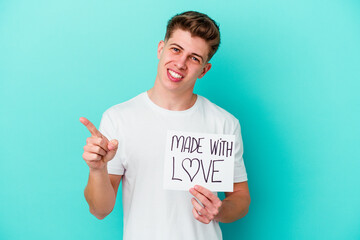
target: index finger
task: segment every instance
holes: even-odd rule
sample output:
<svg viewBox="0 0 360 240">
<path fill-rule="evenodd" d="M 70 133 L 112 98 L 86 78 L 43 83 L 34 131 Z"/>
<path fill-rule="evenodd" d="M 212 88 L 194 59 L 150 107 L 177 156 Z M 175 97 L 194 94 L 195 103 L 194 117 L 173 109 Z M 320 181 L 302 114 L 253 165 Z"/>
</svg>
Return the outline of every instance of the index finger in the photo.
<svg viewBox="0 0 360 240">
<path fill-rule="evenodd" d="M 82 124 L 86 126 L 89 131 L 90 131 L 91 135 L 99 137 L 102 137 L 102 135 L 92 123 L 87 119 L 83 117 L 79 117 L 81 118 L 79 119 Z"/>
<path fill-rule="evenodd" d="M 199 185 L 195 185 L 194 188 L 196 190 L 200 193 L 206 197 L 214 203 L 218 202 L 219 201 L 221 200 L 209 190 L 206 188 Z"/>
</svg>

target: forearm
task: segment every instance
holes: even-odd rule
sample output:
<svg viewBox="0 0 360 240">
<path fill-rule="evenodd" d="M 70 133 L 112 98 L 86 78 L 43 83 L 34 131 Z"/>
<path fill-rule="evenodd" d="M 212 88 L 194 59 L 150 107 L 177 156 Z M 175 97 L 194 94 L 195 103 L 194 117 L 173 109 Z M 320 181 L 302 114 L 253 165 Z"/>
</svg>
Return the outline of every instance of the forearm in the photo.
<svg viewBox="0 0 360 240">
<path fill-rule="evenodd" d="M 222 202 L 222 204 L 218 214 L 216 215 L 215 220 L 220 222 L 227 223 L 233 222 L 243 217 L 248 213 L 250 202 L 250 197 L 248 193 L 244 192 L 236 192 L 236 193 L 229 196 L 225 198 Z"/>
<path fill-rule="evenodd" d="M 90 212 L 99 219 L 105 218 L 112 210 L 115 204 L 116 196 L 109 177 L 106 166 L 104 169 L 94 170 L 90 170 L 88 182 L 84 192 L 85 197 L 90 209 Z"/>
</svg>

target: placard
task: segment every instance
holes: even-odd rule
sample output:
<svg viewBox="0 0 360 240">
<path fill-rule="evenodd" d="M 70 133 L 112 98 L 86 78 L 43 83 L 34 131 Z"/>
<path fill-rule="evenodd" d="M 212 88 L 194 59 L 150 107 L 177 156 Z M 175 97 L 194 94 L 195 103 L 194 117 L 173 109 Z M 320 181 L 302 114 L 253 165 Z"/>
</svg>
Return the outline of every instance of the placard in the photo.
<svg viewBox="0 0 360 240">
<path fill-rule="evenodd" d="M 188 190 L 196 185 L 200 185 L 212 191 L 216 192 L 220 191 L 229 192 L 233 192 L 233 187 L 235 139 L 235 135 L 231 135 L 211 134 L 188 132 L 172 131 L 168 131 L 166 145 L 164 168 L 164 188 L 171 190 Z"/>
</svg>

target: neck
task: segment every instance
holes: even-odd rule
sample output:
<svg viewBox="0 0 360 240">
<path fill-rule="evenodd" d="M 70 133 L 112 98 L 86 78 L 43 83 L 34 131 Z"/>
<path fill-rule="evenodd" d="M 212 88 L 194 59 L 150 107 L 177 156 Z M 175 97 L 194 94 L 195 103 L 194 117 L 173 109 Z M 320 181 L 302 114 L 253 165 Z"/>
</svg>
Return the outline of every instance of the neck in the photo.
<svg viewBox="0 0 360 240">
<path fill-rule="evenodd" d="M 193 92 L 190 92 L 185 94 L 166 91 L 161 91 L 154 87 L 147 91 L 147 92 L 150 99 L 157 105 L 168 110 L 177 111 L 181 111 L 186 110 L 190 108 L 195 104 L 197 97 Z"/>
</svg>

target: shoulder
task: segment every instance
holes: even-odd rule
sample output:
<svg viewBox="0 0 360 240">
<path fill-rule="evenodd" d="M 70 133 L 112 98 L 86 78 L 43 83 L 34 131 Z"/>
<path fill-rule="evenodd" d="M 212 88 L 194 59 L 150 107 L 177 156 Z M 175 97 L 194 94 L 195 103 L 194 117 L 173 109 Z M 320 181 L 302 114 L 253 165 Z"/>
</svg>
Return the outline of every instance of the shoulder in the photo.
<svg viewBox="0 0 360 240">
<path fill-rule="evenodd" d="M 203 109 L 206 119 L 216 121 L 221 123 L 224 124 L 224 127 L 232 129 L 239 127 L 239 120 L 232 114 L 221 107 L 212 102 L 206 98 L 198 95 L 199 99 L 200 98 Z"/>
<path fill-rule="evenodd" d="M 239 120 L 233 115 L 221 107 L 212 102 L 206 98 L 202 96 L 199 96 L 200 99 L 202 103 L 204 110 L 209 114 L 214 114 L 214 117 L 225 120 L 231 122 L 235 122 Z"/>
<path fill-rule="evenodd" d="M 143 99 L 144 97 L 144 93 L 142 93 L 138 95 L 129 100 L 126 101 L 115 105 L 105 110 L 104 114 L 103 115 L 111 117 L 119 117 L 122 115 L 124 115 L 129 114 L 133 112 L 136 112 L 141 109 L 140 108 L 144 107 L 144 103 Z"/>
</svg>

